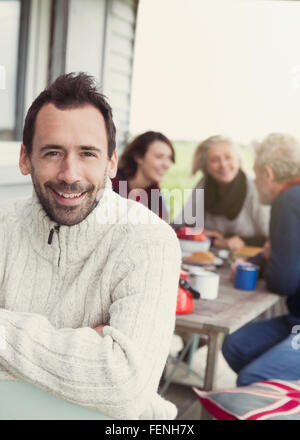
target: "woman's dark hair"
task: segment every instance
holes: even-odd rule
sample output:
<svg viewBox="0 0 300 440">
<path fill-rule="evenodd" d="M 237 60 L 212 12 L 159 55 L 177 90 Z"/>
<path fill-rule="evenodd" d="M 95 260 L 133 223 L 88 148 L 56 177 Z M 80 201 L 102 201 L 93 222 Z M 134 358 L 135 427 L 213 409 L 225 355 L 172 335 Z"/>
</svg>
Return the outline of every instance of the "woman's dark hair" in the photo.
<svg viewBox="0 0 300 440">
<path fill-rule="evenodd" d="M 175 152 L 173 146 L 171 142 L 166 136 L 159 132 L 149 131 L 137 136 L 133 141 L 126 145 L 125 149 L 120 157 L 118 166 L 121 172 L 125 175 L 126 179 L 134 177 L 137 171 L 137 163 L 135 159 L 137 157 L 142 157 L 146 154 L 149 147 L 152 142 L 157 141 L 161 141 L 167 144 L 170 148 L 172 152 L 172 161 L 175 162 Z"/>
<path fill-rule="evenodd" d="M 108 141 L 108 156 L 110 159 L 116 147 L 115 139 L 116 131 L 112 116 L 112 109 L 106 100 L 105 96 L 98 92 L 95 79 L 89 75 L 81 72 L 77 74 L 75 73 L 64 74 L 60 76 L 36 98 L 28 110 L 23 131 L 23 143 L 26 148 L 27 154 L 30 155 L 32 151 L 32 145 L 35 127 L 35 122 L 39 111 L 45 104 L 53 103 L 58 109 L 76 108 L 88 104 L 92 105 L 100 111 L 104 118 Z"/>
</svg>

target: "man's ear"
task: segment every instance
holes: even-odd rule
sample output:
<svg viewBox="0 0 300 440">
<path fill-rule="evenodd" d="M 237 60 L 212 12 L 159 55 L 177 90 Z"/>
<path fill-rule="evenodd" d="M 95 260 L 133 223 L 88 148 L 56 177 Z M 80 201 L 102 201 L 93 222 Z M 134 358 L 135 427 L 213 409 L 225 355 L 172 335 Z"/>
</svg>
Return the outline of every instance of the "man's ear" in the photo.
<svg viewBox="0 0 300 440">
<path fill-rule="evenodd" d="M 271 167 L 269 165 L 265 165 L 263 170 L 264 174 L 267 179 L 267 180 L 272 181 L 276 180 L 275 179 L 275 176 L 273 171 Z"/>
<path fill-rule="evenodd" d="M 26 148 L 23 143 L 21 146 L 20 153 L 19 162 L 19 166 L 20 170 L 23 175 L 27 175 L 31 173 L 31 162 L 27 152 Z"/>
<path fill-rule="evenodd" d="M 108 169 L 107 174 L 110 178 L 114 178 L 116 176 L 118 164 L 118 159 L 117 152 L 115 149 L 111 157 L 108 164 Z"/>
</svg>

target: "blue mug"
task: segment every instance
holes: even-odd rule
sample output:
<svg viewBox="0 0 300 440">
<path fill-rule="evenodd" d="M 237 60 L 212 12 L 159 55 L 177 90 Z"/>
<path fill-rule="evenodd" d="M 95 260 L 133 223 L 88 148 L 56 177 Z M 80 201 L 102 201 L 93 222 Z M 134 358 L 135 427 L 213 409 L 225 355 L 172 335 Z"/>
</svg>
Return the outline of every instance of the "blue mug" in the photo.
<svg viewBox="0 0 300 440">
<path fill-rule="evenodd" d="M 250 265 L 244 264 L 246 265 L 238 265 L 236 269 L 236 271 L 234 287 L 238 289 L 247 290 L 254 290 L 256 286 L 257 278 L 258 280 L 259 267 L 254 265 Z"/>
</svg>

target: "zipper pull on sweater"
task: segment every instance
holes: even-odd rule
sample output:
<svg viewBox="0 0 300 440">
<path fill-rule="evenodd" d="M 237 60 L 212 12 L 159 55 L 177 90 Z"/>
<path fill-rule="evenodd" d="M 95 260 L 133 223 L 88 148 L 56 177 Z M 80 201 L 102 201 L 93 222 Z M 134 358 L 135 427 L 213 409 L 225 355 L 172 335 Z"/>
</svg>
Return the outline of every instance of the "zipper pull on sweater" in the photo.
<svg viewBox="0 0 300 440">
<path fill-rule="evenodd" d="M 50 231 L 50 233 L 48 239 L 48 244 L 51 245 L 53 237 L 54 232 L 54 228 L 53 227 Z"/>
<path fill-rule="evenodd" d="M 59 230 L 59 225 L 56 226 L 50 230 L 50 233 L 48 239 L 48 244 L 51 245 L 52 243 L 54 231 L 56 231 L 58 234 Z"/>
</svg>

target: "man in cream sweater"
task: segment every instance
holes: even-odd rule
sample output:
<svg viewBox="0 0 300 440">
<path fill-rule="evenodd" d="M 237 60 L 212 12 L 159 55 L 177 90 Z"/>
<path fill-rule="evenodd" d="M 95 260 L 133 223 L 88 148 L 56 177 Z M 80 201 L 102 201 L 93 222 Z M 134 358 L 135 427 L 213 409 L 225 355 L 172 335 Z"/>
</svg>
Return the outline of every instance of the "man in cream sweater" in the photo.
<svg viewBox="0 0 300 440">
<path fill-rule="evenodd" d="M 176 417 L 176 406 L 157 395 L 158 385 L 167 357 L 174 328 L 177 291 L 180 267 L 180 250 L 175 234 L 169 226 L 139 203 L 122 198 L 111 190 L 110 178 L 115 176 L 117 164 L 115 145 L 115 130 L 110 107 L 96 88 L 92 78 L 84 74 L 61 76 L 33 102 L 26 116 L 20 158 L 20 170 L 25 175 L 30 173 L 34 187 L 32 199 L 17 204 L 9 211 L 0 212 L 0 328 L 4 329 L 6 337 L 5 349 L 0 349 L 0 380 L 18 380 L 28 382 L 74 404 L 97 410 L 113 419 L 171 419 Z"/>
</svg>

